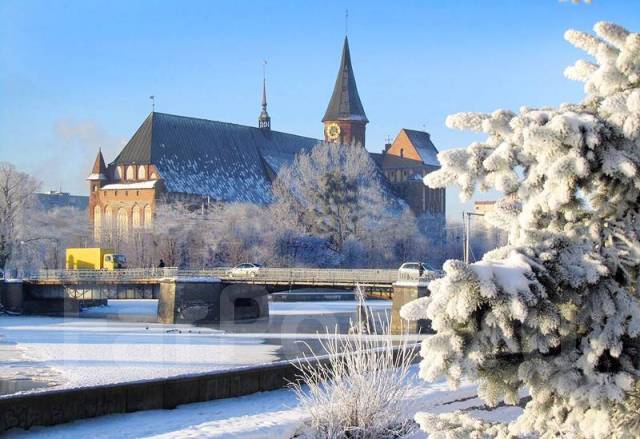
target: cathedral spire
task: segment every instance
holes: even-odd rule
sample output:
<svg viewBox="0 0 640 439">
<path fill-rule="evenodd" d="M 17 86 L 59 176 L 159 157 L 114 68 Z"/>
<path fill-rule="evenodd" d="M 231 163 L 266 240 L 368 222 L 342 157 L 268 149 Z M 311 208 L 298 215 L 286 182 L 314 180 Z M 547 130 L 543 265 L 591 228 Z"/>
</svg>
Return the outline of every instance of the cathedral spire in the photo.
<svg viewBox="0 0 640 439">
<path fill-rule="evenodd" d="M 259 128 L 263 129 L 270 130 L 271 126 L 271 119 L 268 113 L 267 108 L 266 80 L 266 61 L 264 61 L 263 66 L 263 78 L 262 101 L 262 110 L 260 114 L 258 124 Z"/>
<path fill-rule="evenodd" d="M 345 36 L 340 66 L 332 95 L 328 106 L 322 121 L 349 120 L 368 122 L 364 109 L 359 96 L 356 83 L 351 61 L 349 45 L 347 36 Z"/>
<path fill-rule="evenodd" d="M 351 61 L 348 37 L 345 36 L 339 70 L 331 98 L 322 121 L 325 127 L 325 141 L 346 144 L 356 144 L 364 147 L 366 126 L 368 120 L 359 96 Z"/>
</svg>

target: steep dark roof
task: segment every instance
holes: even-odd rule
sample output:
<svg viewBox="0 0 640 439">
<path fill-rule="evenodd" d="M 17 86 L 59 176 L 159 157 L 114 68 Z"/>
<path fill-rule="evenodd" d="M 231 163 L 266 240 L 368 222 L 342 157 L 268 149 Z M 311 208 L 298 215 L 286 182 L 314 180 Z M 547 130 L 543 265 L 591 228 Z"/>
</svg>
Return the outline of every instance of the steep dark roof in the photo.
<svg viewBox="0 0 640 439">
<path fill-rule="evenodd" d="M 321 141 L 316 139 L 241 125 L 154 112 L 149 115 L 112 164 L 154 164 L 158 170 L 168 192 L 174 192 L 212 196 L 215 200 L 263 203 L 271 201 L 271 183 L 266 165 L 276 174 L 282 165 L 292 161 L 296 153 L 310 149 Z"/>
<path fill-rule="evenodd" d="M 334 88 L 330 101 L 322 121 L 343 120 L 355 120 L 368 122 L 364 109 L 359 96 L 350 57 L 350 53 L 347 36 L 345 36 L 340 66 Z"/>
</svg>

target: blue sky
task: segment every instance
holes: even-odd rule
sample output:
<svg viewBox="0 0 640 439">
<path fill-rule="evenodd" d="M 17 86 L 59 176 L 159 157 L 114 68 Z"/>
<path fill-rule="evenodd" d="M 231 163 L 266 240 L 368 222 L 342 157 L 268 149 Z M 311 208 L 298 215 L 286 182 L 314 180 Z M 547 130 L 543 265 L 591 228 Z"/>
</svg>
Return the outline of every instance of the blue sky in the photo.
<svg viewBox="0 0 640 439">
<path fill-rule="evenodd" d="M 553 105 L 582 99 L 582 84 L 563 79 L 562 70 L 584 55 L 562 39 L 567 28 L 589 31 L 598 20 L 615 21 L 637 32 L 640 28 L 640 2 L 636 0 L 593 0 L 591 4 L 574 4 L 557 0 L 359 1 L 194 1 L 0 0 L 0 160 L 7 160 L 43 180 L 43 190 L 60 188 L 73 193 L 87 193 L 86 178 L 99 145 L 110 162 L 151 110 L 149 95 L 157 96 L 157 111 L 251 125 L 255 125 L 259 111 L 262 59 L 268 59 L 269 108 L 273 129 L 321 138 L 321 118 L 330 97 L 337 70 L 344 33 L 344 10 L 349 9 L 349 38 L 358 88 L 370 122 L 367 131 L 367 149 L 381 151 L 386 136 L 395 136 L 401 128 L 427 129 L 440 150 L 463 146 L 475 139 L 474 135 L 448 130 L 443 123 L 448 114 L 460 111 L 492 111 L 498 108 Z M 457 218 L 464 206 L 458 202 L 455 190 L 448 190 L 448 213 Z"/>
</svg>

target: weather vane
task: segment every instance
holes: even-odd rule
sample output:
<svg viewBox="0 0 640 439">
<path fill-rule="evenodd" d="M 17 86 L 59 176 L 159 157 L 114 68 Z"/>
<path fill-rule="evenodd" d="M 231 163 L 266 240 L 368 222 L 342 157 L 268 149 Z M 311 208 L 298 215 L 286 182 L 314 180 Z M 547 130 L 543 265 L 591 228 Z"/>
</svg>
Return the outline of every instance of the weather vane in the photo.
<svg viewBox="0 0 640 439">
<path fill-rule="evenodd" d="M 152 95 L 148 98 L 152 101 L 152 112 L 155 112 L 155 97 L 156 96 Z"/>
</svg>

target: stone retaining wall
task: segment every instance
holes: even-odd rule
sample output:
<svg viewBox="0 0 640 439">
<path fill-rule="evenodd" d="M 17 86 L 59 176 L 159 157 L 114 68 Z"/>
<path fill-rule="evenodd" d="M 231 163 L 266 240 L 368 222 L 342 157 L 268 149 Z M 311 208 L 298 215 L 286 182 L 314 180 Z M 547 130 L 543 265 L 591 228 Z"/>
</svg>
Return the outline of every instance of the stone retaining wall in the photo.
<svg viewBox="0 0 640 439">
<path fill-rule="evenodd" d="M 295 380 L 298 373 L 296 368 L 288 362 L 280 363 L 235 370 L 147 381 L 62 390 L 52 390 L 29 394 L 0 397 L 0 433 L 13 428 L 29 429 L 34 426 L 50 426 L 75 420 L 112 414 L 157 409 L 172 409 L 179 405 L 238 396 L 285 387 L 288 382 Z"/>
<path fill-rule="evenodd" d="M 61 390 L 52 390 L 27 394 L 0 397 L 0 433 L 15 428 L 29 429 L 34 426 L 49 426 L 86 418 L 115 414 L 157 409 L 174 409 L 179 405 L 240 396 L 283 388 L 289 383 L 298 379 L 299 372 L 294 365 L 286 361 L 277 363 L 250 367 L 239 369 L 155 380 Z M 413 363 L 420 361 L 418 344 L 408 347 L 414 351 Z M 312 360 L 326 363 L 328 359 Z M 397 347 L 393 355 L 398 355 L 400 351 Z"/>
</svg>

